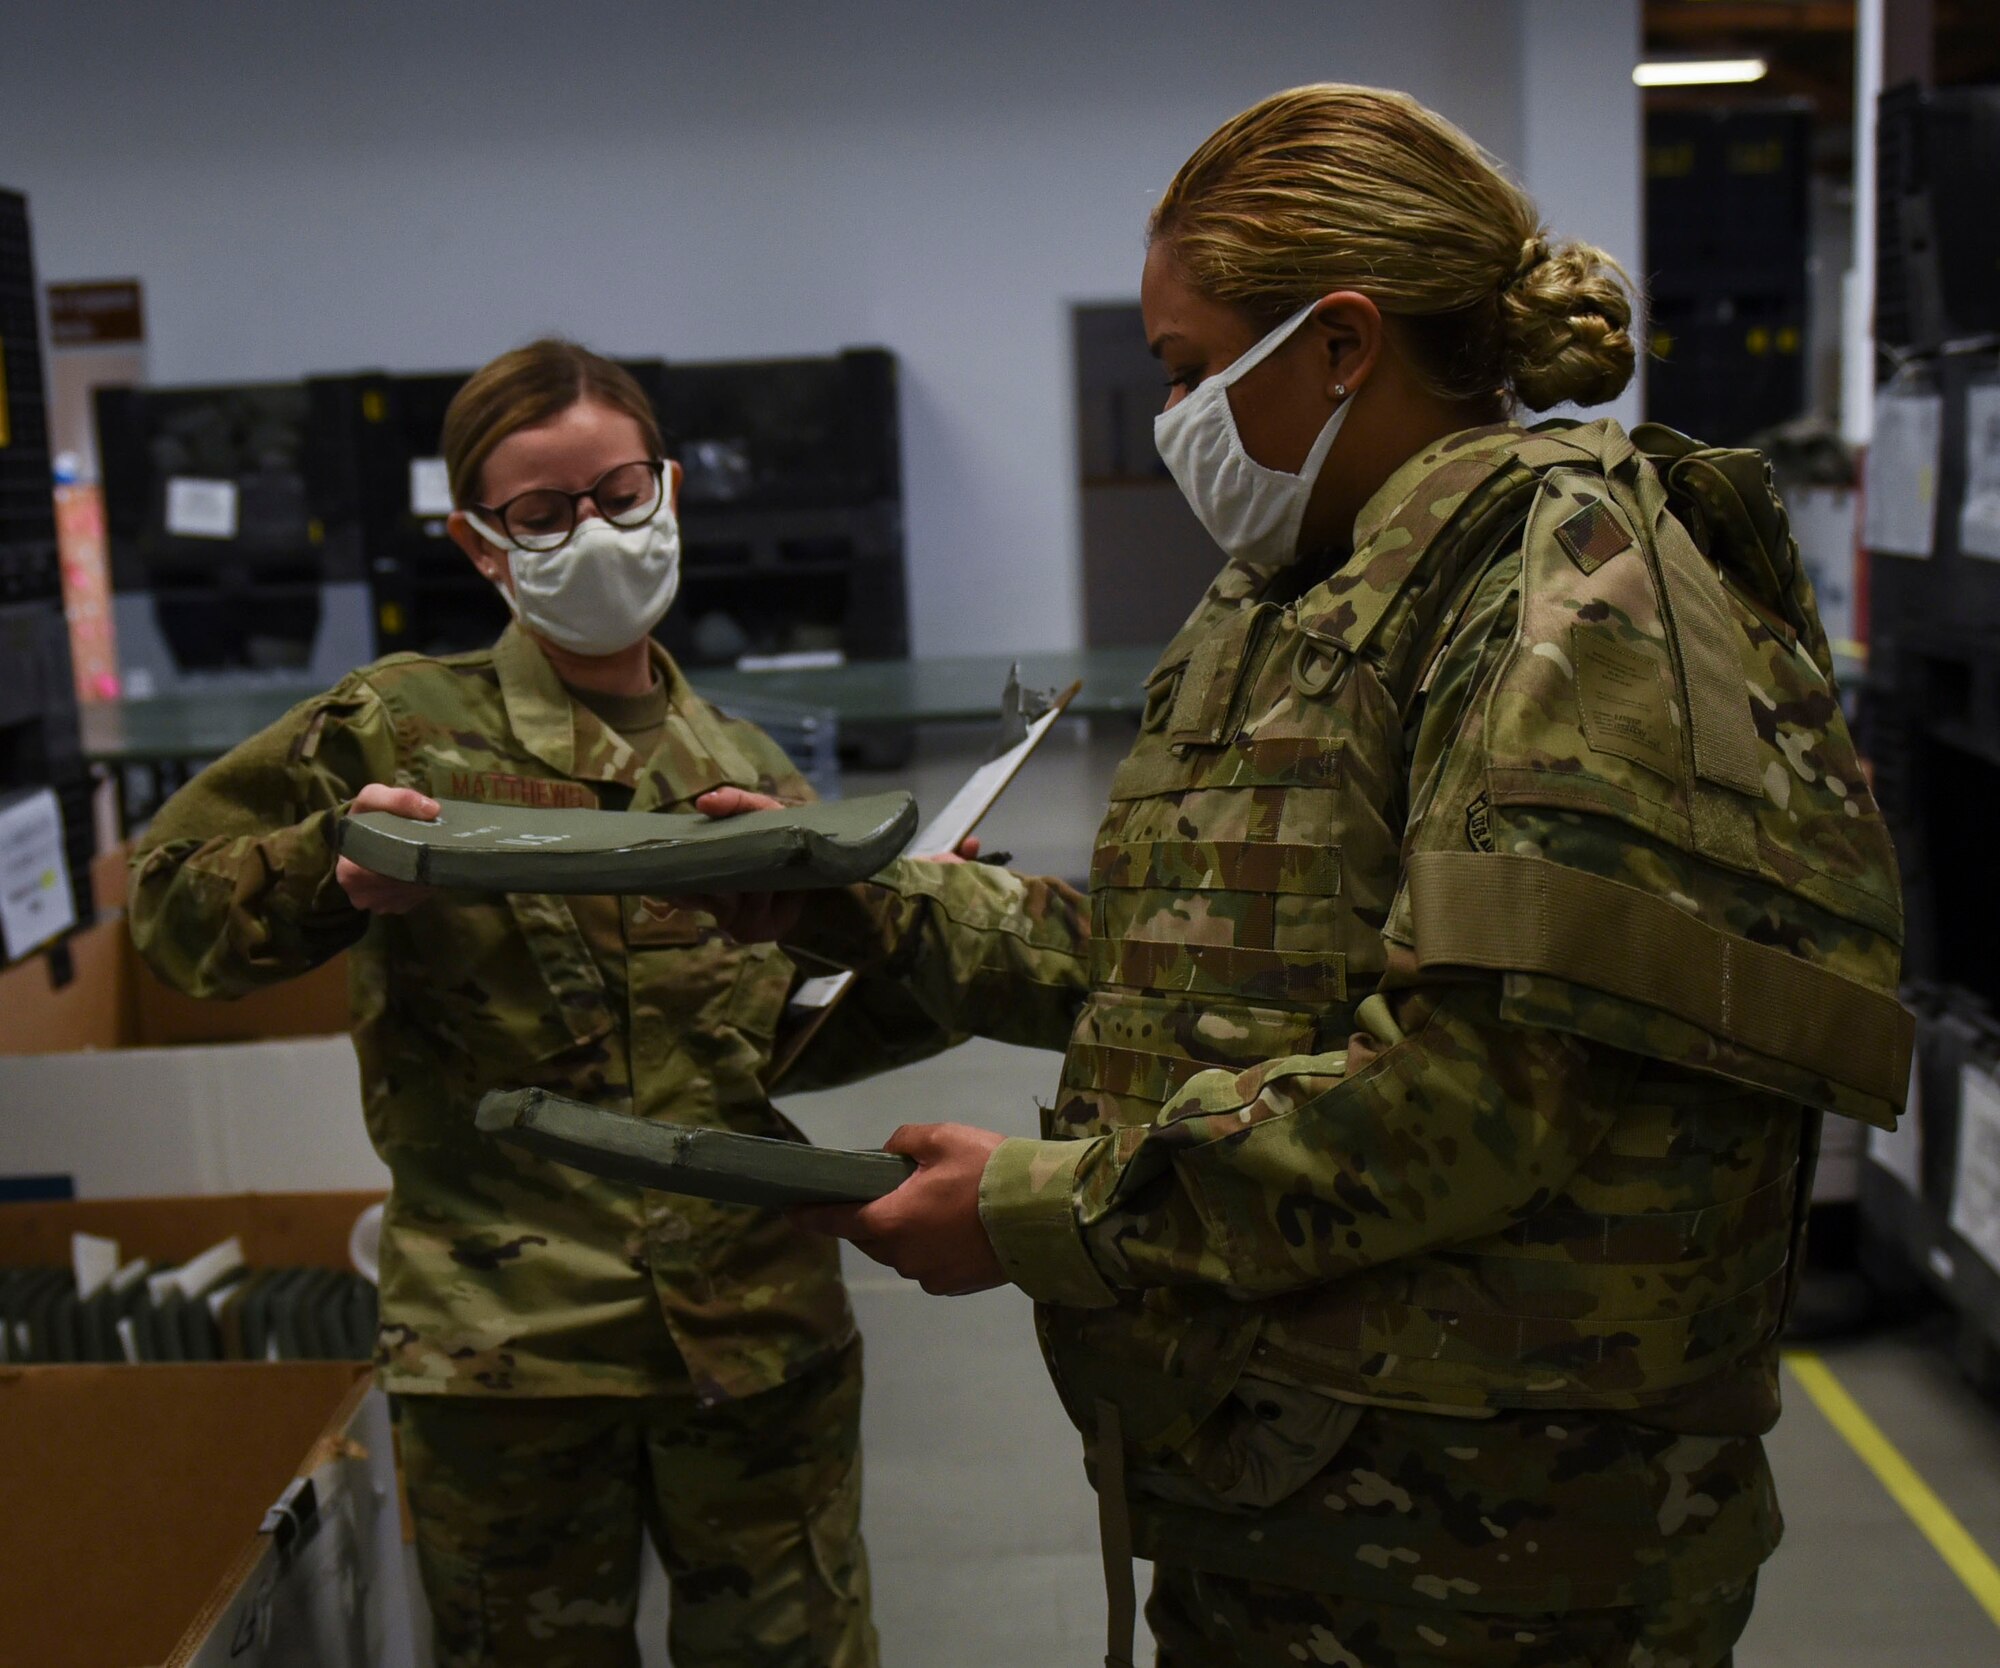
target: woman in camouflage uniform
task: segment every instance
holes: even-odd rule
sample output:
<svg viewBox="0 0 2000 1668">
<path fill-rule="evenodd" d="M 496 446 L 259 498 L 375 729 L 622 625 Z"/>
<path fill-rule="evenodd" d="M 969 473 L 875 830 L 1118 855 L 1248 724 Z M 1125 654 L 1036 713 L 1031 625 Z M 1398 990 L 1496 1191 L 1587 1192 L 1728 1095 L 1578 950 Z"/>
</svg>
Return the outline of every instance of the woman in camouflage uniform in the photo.
<svg viewBox="0 0 2000 1668">
<path fill-rule="evenodd" d="M 648 1194 L 562 1169 L 480 1136 L 472 1115 L 485 1090 L 538 1085 L 647 1117 L 782 1134 L 759 1082 L 793 970 L 774 947 L 735 943 L 704 913 L 654 898 L 451 894 L 374 875 L 335 855 L 333 828 L 349 808 L 435 817 L 440 799 L 673 811 L 724 785 L 800 802 L 811 794 L 775 743 L 701 702 L 650 636 L 677 584 L 677 480 L 643 391 L 619 367 L 573 344 L 546 340 L 503 356 L 470 378 L 445 418 L 452 536 L 518 615 L 492 649 L 438 658 L 402 653 L 357 671 L 205 770 L 165 807 L 132 858 L 131 925 L 140 950 L 167 981 L 195 995 L 231 997 L 349 952 L 365 1114 L 393 1181 L 382 1235 L 379 1379 L 398 1397 L 400 1445 L 439 1663 L 589 1668 L 638 1661 L 633 1623 L 644 1526 L 672 1578 L 671 1653 L 681 1668 L 862 1668 L 876 1659 L 858 1514 L 859 1346 L 833 1247 L 771 1213 Z"/>
<path fill-rule="evenodd" d="M 1522 429 L 1514 411 L 1614 397 L 1633 370 L 1632 297 L 1617 265 L 1589 245 L 1551 242 L 1530 201 L 1458 130 L 1399 93 L 1323 85 L 1273 96 L 1224 126 L 1185 164 L 1156 209 L 1141 291 L 1147 334 L 1168 375 L 1160 451 L 1229 561 L 1157 667 L 1137 746 L 1117 774 L 1093 861 L 1087 931 L 1062 888 L 978 868 L 892 868 L 867 888 L 810 903 L 796 941 L 901 982 L 944 1027 L 992 1026 L 1066 1051 L 1060 1090 L 1036 1141 L 950 1124 L 901 1131 L 889 1144 L 922 1166 L 894 1195 L 813 1218 L 938 1293 L 1016 1283 L 1036 1299 L 1044 1354 L 1089 1455 L 1105 1528 L 1115 1664 L 1130 1652 L 1131 1554 L 1156 1562 L 1149 1616 L 1165 1665 L 1618 1664 L 1704 1668 L 1727 1660 L 1781 1526 L 1761 1437 L 1778 1415 L 1777 1356 L 1822 1113 L 1892 1123 L 1906 1082 L 1910 1027 L 1894 1000 L 1901 928 L 1894 859 L 1840 715 L 1824 634 L 1761 460 L 1607 422 Z"/>
</svg>

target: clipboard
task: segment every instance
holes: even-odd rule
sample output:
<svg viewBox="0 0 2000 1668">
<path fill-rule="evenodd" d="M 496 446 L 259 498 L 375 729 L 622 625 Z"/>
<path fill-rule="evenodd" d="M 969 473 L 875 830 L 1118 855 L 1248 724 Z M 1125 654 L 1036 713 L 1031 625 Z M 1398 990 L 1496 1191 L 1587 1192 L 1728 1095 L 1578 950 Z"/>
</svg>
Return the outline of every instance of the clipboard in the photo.
<svg viewBox="0 0 2000 1668">
<path fill-rule="evenodd" d="M 1018 662 L 1012 667 L 1001 701 L 1000 732 L 990 756 L 967 779 L 944 807 L 919 830 L 908 849 L 921 856 L 954 851 L 978 826 L 1083 687 L 1082 679 L 1055 693 L 1023 690 Z M 765 1087 L 774 1089 L 794 1065 L 851 990 L 858 976 L 850 969 L 835 969 L 807 977 L 791 992 L 781 1016 Z"/>
</svg>

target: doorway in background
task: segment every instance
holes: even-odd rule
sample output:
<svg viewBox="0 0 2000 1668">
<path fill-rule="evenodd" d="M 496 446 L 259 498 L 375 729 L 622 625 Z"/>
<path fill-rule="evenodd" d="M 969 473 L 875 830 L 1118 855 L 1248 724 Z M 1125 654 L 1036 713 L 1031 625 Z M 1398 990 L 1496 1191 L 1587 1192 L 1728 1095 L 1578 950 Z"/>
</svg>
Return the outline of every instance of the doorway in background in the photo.
<svg viewBox="0 0 2000 1668">
<path fill-rule="evenodd" d="M 1222 556 L 1191 511 L 1153 448 L 1152 421 L 1164 402 L 1164 373 L 1147 351 L 1138 303 L 1079 304 L 1072 309 L 1084 581 L 1085 643 L 1091 647 L 1164 644 L 1181 625 L 1222 565 Z"/>
</svg>

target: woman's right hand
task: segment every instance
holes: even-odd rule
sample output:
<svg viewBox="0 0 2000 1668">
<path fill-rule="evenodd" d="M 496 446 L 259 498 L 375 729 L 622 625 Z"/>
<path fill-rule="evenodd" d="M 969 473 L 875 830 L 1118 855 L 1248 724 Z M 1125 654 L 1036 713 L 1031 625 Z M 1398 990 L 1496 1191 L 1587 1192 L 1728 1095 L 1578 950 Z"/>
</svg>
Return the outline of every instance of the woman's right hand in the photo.
<svg viewBox="0 0 2000 1668">
<path fill-rule="evenodd" d="M 336 861 L 335 880 L 357 909 L 388 915 L 408 913 L 435 895 L 437 888 L 422 883 L 399 880 L 368 869 L 342 855 Z M 439 803 L 415 790 L 371 783 L 363 787 L 349 806 L 350 813 L 380 811 L 418 821 L 434 821 L 439 813 Z"/>
</svg>

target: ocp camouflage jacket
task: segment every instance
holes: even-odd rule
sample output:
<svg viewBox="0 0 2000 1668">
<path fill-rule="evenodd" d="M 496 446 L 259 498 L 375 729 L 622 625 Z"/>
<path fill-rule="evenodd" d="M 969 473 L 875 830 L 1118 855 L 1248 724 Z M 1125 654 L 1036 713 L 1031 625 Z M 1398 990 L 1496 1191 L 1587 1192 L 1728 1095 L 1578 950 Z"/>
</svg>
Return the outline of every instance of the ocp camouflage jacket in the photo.
<svg viewBox="0 0 2000 1668">
<path fill-rule="evenodd" d="M 759 1082 L 794 969 L 778 949 L 730 942 L 709 917 L 656 898 L 444 893 L 405 916 L 366 916 L 334 883 L 333 825 L 364 783 L 387 782 L 445 798 L 678 811 L 716 785 L 737 785 L 803 803 L 811 791 L 770 739 L 701 702 L 665 654 L 656 657 L 670 700 L 664 735 L 646 759 L 567 694 L 532 639 L 511 627 L 493 650 L 435 659 L 399 654 L 358 671 L 211 765 L 170 800 L 132 856 L 131 927 L 140 950 L 166 981 L 195 995 L 227 997 L 295 975 L 349 949 L 357 1050 L 370 1135 L 393 1176 L 382 1241 L 381 1379 L 397 1393 L 640 1394 L 689 1384 L 708 1398 L 745 1396 L 783 1381 L 851 1336 L 853 1326 L 832 1243 L 796 1230 L 779 1214 L 649 1193 L 555 1166 L 480 1135 L 472 1113 L 486 1090 L 537 1085 L 646 1117 L 784 1134 Z"/>
</svg>

